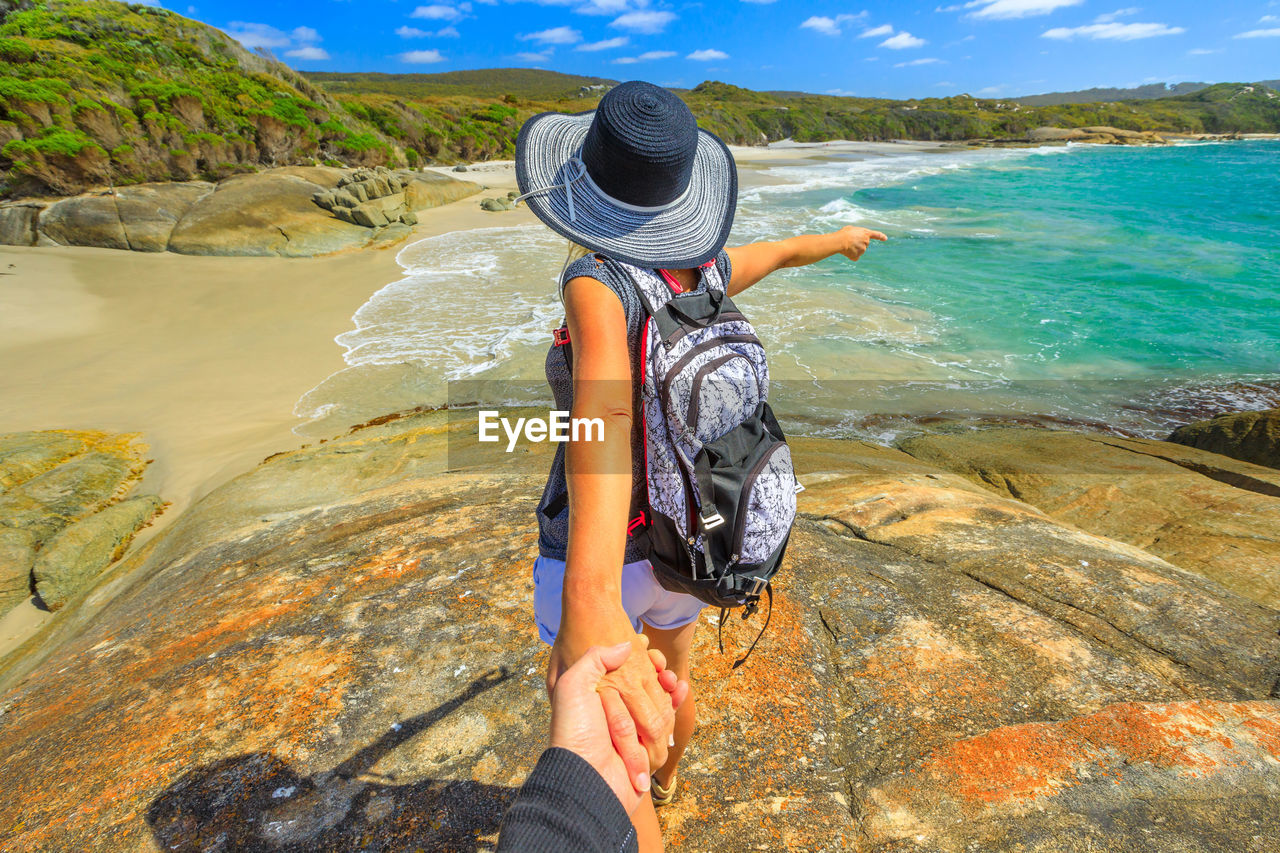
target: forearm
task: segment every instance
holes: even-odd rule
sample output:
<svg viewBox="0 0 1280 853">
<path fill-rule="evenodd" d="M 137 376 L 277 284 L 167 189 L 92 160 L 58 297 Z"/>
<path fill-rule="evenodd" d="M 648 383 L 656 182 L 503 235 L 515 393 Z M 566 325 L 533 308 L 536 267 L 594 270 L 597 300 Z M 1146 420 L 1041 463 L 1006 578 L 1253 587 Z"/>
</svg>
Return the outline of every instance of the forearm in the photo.
<svg viewBox="0 0 1280 853">
<path fill-rule="evenodd" d="M 631 493 L 631 408 L 592 400 L 590 394 L 581 394 L 575 403 L 573 418 L 598 419 L 603 425 L 597 440 L 570 441 L 566 449 L 566 476 L 569 494 L 569 540 L 563 591 L 562 617 L 572 630 L 603 615 L 621 613 L 621 570 L 624 560 L 626 529 Z"/>
<path fill-rule="evenodd" d="M 794 236 L 777 242 L 775 269 L 803 266 L 823 260 L 840 252 L 846 242 L 839 232 L 822 234 L 807 234 Z"/>
</svg>

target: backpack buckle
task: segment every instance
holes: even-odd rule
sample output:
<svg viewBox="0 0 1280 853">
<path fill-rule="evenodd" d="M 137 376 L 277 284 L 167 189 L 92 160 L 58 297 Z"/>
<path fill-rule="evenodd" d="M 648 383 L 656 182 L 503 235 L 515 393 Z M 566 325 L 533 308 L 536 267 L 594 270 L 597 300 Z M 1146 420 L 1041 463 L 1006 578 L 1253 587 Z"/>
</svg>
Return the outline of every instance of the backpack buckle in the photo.
<svg viewBox="0 0 1280 853">
<path fill-rule="evenodd" d="M 765 578 L 754 577 L 750 579 L 753 582 L 751 586 L 746 592 L 747 595 L 754 598 L 758 598 L 760 593 L 767 586 L 768 582 Z"/>
<path fill-rule="evenodd" d="M 704 515 L 700 517 L 704 531 L 709 531 L 716 528 L 724 523 L 724 519 L 717 509 L 711 517 Z"/>
<path fill-rule="evenodd" d="M 559 347 L 570 343 L 569 331 L 567 327 L 561 327 L 553 330 L 553 345 Z"/>
</svg>

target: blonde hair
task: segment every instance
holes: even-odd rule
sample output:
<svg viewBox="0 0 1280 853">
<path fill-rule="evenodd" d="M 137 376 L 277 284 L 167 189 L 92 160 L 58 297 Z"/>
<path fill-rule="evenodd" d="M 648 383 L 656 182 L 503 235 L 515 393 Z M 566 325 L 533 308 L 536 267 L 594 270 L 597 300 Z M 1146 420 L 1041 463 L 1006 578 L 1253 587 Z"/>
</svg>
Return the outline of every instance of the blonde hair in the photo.
<svg viewBox="0 0 1280 853">
<path fill-rule="evenodd" d="M 592 250 L 569 239 L 567 243 L 567 253 L 558 277 L 558 294 L 562 304 L 564 297 L 564 288 L 567 282 L 564 279 L 565 273 L 570 265 L 575 261 L 588 255 L 593 254 Z"/>
</svg>

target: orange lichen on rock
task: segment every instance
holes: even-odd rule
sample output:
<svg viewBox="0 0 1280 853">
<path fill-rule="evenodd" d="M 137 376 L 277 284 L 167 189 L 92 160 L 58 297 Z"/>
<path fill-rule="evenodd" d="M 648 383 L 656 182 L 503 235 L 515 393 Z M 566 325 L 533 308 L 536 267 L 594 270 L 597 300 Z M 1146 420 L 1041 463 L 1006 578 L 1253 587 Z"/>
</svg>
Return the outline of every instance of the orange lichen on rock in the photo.
<svg viewBox="0 0 1280 853">
<path fill-rule="evenodd" d="M 1265 702 L 1222 702 L 1202 701 L 1165 704 L 1120 703 L 1093 714 L 1055 723 L 1035 723 L 1003 727 L 977 737 L 966 739 L 935 751 L 923 764 L 922 771 L 934 784 L 969 803 L 996 804 L 1051 796 L 1066 788 L 1101 775 L 1123 775 L 1131 766 L 1142 765 L 1190 774 L 1207 773 L 1232 766 L 1257 746 L 1274 751 L 1278 741 L 1268 741 L 1280 732 L 1280 708 Z"/>
</svg>

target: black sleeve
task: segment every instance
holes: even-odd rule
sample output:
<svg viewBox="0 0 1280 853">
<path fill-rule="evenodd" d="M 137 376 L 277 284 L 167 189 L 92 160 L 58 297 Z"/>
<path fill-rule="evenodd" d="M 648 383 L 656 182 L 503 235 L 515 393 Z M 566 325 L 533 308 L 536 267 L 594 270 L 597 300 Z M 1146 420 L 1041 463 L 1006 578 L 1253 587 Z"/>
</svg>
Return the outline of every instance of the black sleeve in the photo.
<svg viewBox="0 0 1280 853">
<path fill-rule="evenodd" d="M 571 751 L 559 748 L 548 748 L 541 756 L 503 820 L 497 850 L 501 853 L 636 853 L 638 845 L 633 825 L 618 799 L 593 767 Z"/>
</svg>

